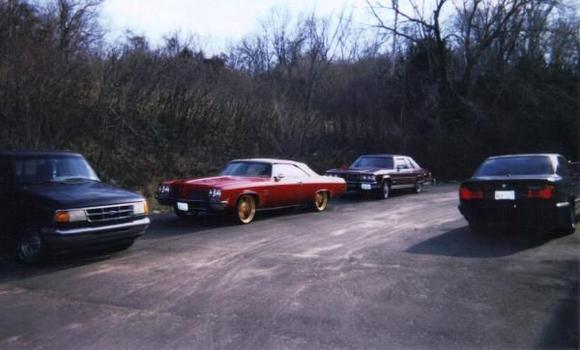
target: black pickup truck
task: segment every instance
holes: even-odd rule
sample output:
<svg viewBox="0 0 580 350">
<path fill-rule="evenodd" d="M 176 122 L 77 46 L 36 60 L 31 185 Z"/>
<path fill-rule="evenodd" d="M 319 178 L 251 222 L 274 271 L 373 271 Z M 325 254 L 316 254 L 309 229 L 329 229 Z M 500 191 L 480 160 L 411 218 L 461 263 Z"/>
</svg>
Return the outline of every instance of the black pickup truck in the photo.
<svg viewBox="0 0 580 350">
<path fill-rule="evenodd" d="M 565 233 L 574 233 L 576 224 L 576 212 L 580 199 L 579 176 L 573 163 L 567 161 L 561 154 L 520 154 L 491 157 L 486 159 L 471 178 L 461 184 L 459 192 L 460 201 L 459 210 L 467 220 L 471 228 L 477 230 L 490 225 L 512 225 L 555 230 Z"/>
<path fill-rule="evenodd" d="M 45 152 L 8 151 L 0 153 L 0 241 L 5 251 L 13 251 L 20 262 L 27 263 L 37 263 L 50 253 L 75 249 L 99 246 L 109 246 L 120 250 L 129 248 L 137 238 L 143 235 L 149 224 L 147 201 L 140 195 L 113 187 L 102 183 L 87 161 L 80 154 L 64 152 Z"/>
</svg>

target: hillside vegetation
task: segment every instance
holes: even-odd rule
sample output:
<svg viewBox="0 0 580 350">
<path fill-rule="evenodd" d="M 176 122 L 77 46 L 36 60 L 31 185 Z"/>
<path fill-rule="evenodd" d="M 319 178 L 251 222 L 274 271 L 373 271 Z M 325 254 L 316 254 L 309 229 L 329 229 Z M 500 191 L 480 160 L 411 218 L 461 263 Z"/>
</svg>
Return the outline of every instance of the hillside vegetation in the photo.
<svg viewBox="0 0 580 350">
<path fill-rule="evenodd" d="M 0 0 L 0 149 L 67 149 L 83 153 L 102 174 L 124 186 L 150 192 L 159 179 L 214 174 L 230 159 L 255 156 L 289 158 L 307 162 L 320 172 L 353 160 L 359 153 L 382 152 L 409 154 L 440 178 L 461 178 L 469 175 L 480 161 L 488 155 L 515 152 L 559 152 L 574 160 L 579 156 L 579 126 L 580 25 L 575 9 L 558 0 L 493 0 L 431 1 L 430 11 L 408 13 L 400 9 L 397 1 L 368 2 L 376 27 L 357 28 L 347 13 L 329 19 L 308 15 L 294 17 L 277 10 L 261 21 L 260 30 L 235 44 L 220 56 L 207 57 L 195 40 L 187 40 L 178 35 L 168 35 L 161 48 L 152 48 L 147 38 L 128 33 L 124 41 L 115 45 L 103 43 L 103 30 L 98 23 L 101 0 L 54 0 L 41 3 L 18 0 Z"/>
</svg>

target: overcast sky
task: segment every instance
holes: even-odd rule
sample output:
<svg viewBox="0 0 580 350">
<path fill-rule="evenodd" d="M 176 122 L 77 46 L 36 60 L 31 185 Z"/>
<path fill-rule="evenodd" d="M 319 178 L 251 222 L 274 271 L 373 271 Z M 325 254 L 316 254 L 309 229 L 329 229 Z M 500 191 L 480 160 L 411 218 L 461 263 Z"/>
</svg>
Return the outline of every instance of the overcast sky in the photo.
<svg viewBox="0 0 580 350">
<path fill-rule="evenodd" d="M 258 20 L 264 18 L 272 8 L 278 7 L 287 8 L 292 14 L 315 11 L 320 15 L 339 14 L 343 8 L 354 11 L 355 19 L 359 22 L 365 22 L 366 6 L 365 0 L 212 0 L 106 0 L 102 10 L 102 24 L 109 31 L 108 40 L 114 40 L 122 35 L 127 30 L 148 37 L 154 45 L 162 42 L 163 36 L 170 32 L 180 31 L 182 35 L 194 34 L 198 35 L 204 48 L 212 53 L 219 52 L 230 42 L 234 42 L 245 35 L 257 30 L 258 26 Z"/>
</svg>

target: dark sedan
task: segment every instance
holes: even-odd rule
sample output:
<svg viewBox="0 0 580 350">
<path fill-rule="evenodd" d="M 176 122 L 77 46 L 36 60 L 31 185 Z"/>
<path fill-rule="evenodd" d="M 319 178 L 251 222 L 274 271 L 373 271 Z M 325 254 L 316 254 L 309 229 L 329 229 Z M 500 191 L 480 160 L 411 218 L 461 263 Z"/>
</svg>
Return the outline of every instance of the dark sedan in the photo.
<svg viewBox="0 0 580 350">
<path fill-rule="evenodd" d="M 363 155 L 353 162 L 351 166 L 347 169 L 334 169 L 326 171 L 326 175 L 344 178 L 347 183 L 347 190 L 353 192 L 361 192 L 372 193 L 379 199 L 385 199 L 390 196 L 391 190 L 410 189 L 417 193 L 422 192 L 424 184 L 433 182 L 432 175 L 430 171 L 421 167 L 410 157 L 401 155 L 379 154 L 373 155 Z"/>
<path fill-rule="evenodd" d="M 557 154 L 523 154 L 491 157 L 485 160 L 472 177 L 461 184 L 459 192 L 460 200 L 459 210 L 469 223 L 470 228 L 477 230 L 489 225 L 513 225 L 538 227 L 568 233 L 573 233 L 575 229 L 575 209 L 579 199 L 579 184 L 577 179 L 572 175 L 569 162 L 562 156 Z"/>
</svg>

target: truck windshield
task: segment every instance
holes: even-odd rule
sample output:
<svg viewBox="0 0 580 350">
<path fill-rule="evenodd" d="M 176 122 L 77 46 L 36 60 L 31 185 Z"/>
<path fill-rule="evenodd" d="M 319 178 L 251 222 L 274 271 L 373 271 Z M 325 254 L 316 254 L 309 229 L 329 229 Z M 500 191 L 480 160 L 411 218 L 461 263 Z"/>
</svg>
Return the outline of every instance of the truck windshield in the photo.
<svg viewBox="0 0 580 350">
<path fill-rule="evenodd" d="M 85 159 L 79 156 L 66 155 L 64 156 L 56 156 L 28 157 L 16 160 L 14 163 L 14 171 L 16 183 L 20 185 L 32 185 L 51 182 L 69 182 L 92 181 L 101 181 Z"/>
<path fill-rule="evenodd" d="M 519 157 L 492 158 L 485 161 L 475 173 L 475 177 L 490 176 L 535 175 L 550 175 L 554 173 L 554 169 L 550 158 L 546 156 L 523 156 Z"/>
<path fill-rule="evenodd" d="M 254 162 L 230 162 L 224 169 L 220 175 L 227 176 L 234 176 L 257 177 L 271 177 L 272 168 L 271 164 L 266 163 Z"/>
<path fill-rule="evenodd" d="M 376 168 L 389 169 L 393 169 L 394 162 L 392 157 L 359 157 L 351 166 L 351 168 Z"/>
</svg>

